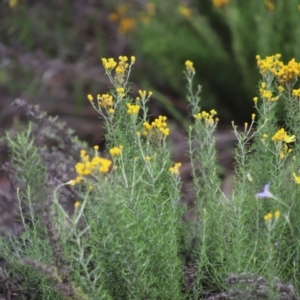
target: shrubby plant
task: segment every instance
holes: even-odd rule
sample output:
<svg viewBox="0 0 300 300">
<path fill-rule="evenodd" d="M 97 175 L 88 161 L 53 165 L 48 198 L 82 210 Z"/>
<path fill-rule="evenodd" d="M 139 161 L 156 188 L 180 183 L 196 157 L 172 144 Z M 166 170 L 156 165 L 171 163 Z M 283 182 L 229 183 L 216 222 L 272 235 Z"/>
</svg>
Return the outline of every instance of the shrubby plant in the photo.
<svg viewBox="0 0 300 300">
<path fill-rule="evenodd" d="M 166 140 L 170 132 L 165 115 L 150 121 L 147 111 L 147 105 L 152 93 L 141 90 L 136 98 L 131 96 L 129 78 L 136 57 L 119 56 L 119 60 L 103 59 L 103 65 L 112 85 L 107 93 L 87 96 L 93 107 L 105 121 L 107 151 L 101 151 L 97 145 L 91 150 L 68 133 L 56 151 L 63 147 L 76 148 L 78 155 L 70 154 L 67 158 L 73 157 L 74 171 L 67 180 L 60 180 L 54 187 L 49 184 L 49 170 L 45 159 L 49 154 L 45 155 L 34 136 L 36 125 L 32 124 L 15 136 L 7 135 L 4 141 L 8 146 L 14 166 L 20 217 L 25 230 L 19 235 L 1 239 L 2 256 L 6 260 L 1 277 L 8 283 L 18 284 L 20 297 L 29 292 L 34 299 L 242 299 L 296 299 L 299 292 L 299 234 L 298 215 L 300 210 L 298 188 L 300 177 L 297 159 L 299 155 L 299 91 L 297 84 L 300 64 L 293 60 L 284 65 L 279 54 L 262 59 L 257 55 L 257 64 L 262 77 L 254 103 L 256 111 L 240 130 L 233 122 L 233 130 L 236 136 L 234 187 L 230 196 L 223 194 L 219 175 L 214 133 L 218 123 L 217 112 L 212 108 L 209 112 L 201 110 L 200 99 L 201 86 L 194 89 L 193 82 L 196 72 L 192 61 L 186 61 L 184 74 L 187 80 L 188 102 L 194 120 L 188 131 L 189 152 L 195 194 L 196 220 L 184 222 L 185 206 L 181 202 L 180 162 L 173 162 Z M 277 122 L 278 101 L 283 101 L 287 121 L 280 127 Z M 73 194 L 73 209 L 68 209 L 61 199 Z M 48 128 L 47 135 L 57 139 Z"/>
</svg>

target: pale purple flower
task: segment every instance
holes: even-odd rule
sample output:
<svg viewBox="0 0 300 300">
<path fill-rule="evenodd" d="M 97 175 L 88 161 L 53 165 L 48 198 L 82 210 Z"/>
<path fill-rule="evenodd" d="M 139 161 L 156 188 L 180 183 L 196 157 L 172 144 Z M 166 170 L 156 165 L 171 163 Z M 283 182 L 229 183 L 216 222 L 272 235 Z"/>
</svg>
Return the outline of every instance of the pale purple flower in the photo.
<svg viewBox="0 0 300 300">
<path fill-rule="evenodd" d="M 259 198 L 274 198 L 274 196 L 269 190 L 270 184 L 268 183 L 264 185 L 263 191 L 256 194 L 256 197 Z"/>
</svg>

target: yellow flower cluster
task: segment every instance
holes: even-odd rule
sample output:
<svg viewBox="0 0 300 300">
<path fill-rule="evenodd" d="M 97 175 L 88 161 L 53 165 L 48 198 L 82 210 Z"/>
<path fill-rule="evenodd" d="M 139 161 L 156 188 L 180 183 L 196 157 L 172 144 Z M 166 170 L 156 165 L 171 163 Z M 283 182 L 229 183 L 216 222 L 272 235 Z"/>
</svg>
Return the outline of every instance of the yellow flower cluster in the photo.
<svg viewBox="0 0 300 300">
<path fill-rule="evenodd" d="M 300 72 L 300 63 L 298 63 L 294 60 L 296 59 L 293 59 L 289 61 L 287 65 L 283 65 L 281 69 L 275 74 L 279 81 L 288 81 L 293 79 L 299 76 Z"/>
<path fill-rule="evenodd" d="M 295 141 L 296 139 L 295 135 L 289 136 L 286 132 L 284 128 L 282 128 L 276 132 L 271 139 L 274 143 L 278 142 L 277 146 L 277 150 L 281 151 L 279 153 L 279 155 L 280 159 L 284 159 L 289 154 L 293 151 L 293 149 L 288 147 L 288 145 L 287 144 Z M 279 146 L 279 150 L 278 148 Z"/>
<path fill-rule="evenodd" d="M 102 58 L 102 62 L 105 69 L 108 70 L 116 68 L 116 72 L 122 74 L 124 74 L 129 65 L 128 66 L 127 60 L 128 62 L 128 57 L 126 56 L 119 56 L 119 60 L 118 64 L 113 58 L 105 59 L 107 58 Z M 133 55 L 131 58 L 131 62 L 132 64 L 135 62 L 135 58 Z"/>
<path fill-rule="evenodd" d="M 101 107 L 107 109 L 109 109 L 113 107 L 113 99 L 112 95 L 106 94 L 99 95 L 99 94 L 97 95 L 98 105 Z"/>
<path fill-rule="evenodd" d="M 265 74 L 268 72 L 270 72 L 275 75 L 277 79 L 280 83 L 288 81 L 293 79 L 299 76 L 300 72 L 300 63 L 298 63 L 293 59 L 289 61 L 286 65 L 282 62 L 280 60 L 281 54 L 277 54 L 272 56 L 268 56 L 264 59 L 261 59 L 259 55 L 256 56 L 257 62 L 257 64 L 260 70 L 261 74 Z"/>
<path fill-rule="evenodd" d="M 98 103 L 98 107 L 104 108 L 110 113 L 114 113 L 113 104 L 113 99 L 112 95 L 107 94 L 99 95 L 98 93 L 97 97 Z M 90 94 L 88 94 L 87 97 L 88 99 L 92 104 L 94 106 L 93 102 L 94 100 L 93 96 Z"/>
<path fill-rule="evenodd" d="M 296 97 L 300 98 L 300 89 L 293 89 L 292 94 L 295 98 Z"/>
<path fill-rule="evenodd" d="M 260 59 L 262 58 L 258 55 L 256 55 L 257 65 L 259 67 L 261 74 L 266 74 L 264 73 L 270 72 L 274 74 L 283 66 L 283 64 L 280 60 L 281 55 L 279 54 L 274 54 L 276 55 L 268 56 L 264 59 Z"/>
<path fill-rule="evenodd" d="M 119 60 L 118 64 L 113 58 L 105 59 L 107 58 L 102 58 L 102 62 L 105 69 L 110 76 L 110 74 L 114 69 L 116 74 L 115 79 L 115 86 L 118 88 L 123 88 L 125 76 L 126 76 L 126 71 L 128 71 L 129 65 L 127 56 L 119 56 Z M 136 60 L 134 56 L 132 56 L 130 66 L 134 64 Z"/>
<path fill-rule="evenodd" d="M 218 8 L 226 5 L 231 1 L 229 0 L 212 0 L 213 5 Z"/>
<path fill-rule="evenodd" d="M 122 87 L 118 87 L 116 90 L 117 94 L 121 97 L 123 97 L 121 98 L 125 97 L 126 93 L 125 95 L 125 89 Z"/>
<path fill-rule="evenodd" d="M 127 113 L 131 115 L 137 115 L 140 109 L 140 106 L 138 105 L 127 104 L 127 109 L 128 107 Z"/>
<path fill-rule="evenodd" d="M 118 147 L 114 147 L 109 150 L 109 151 L 112 157 L 113 156 L 119 156 L 121 154 L 123 147 L 124 146 L 120 146 Z"/>
<path fill-rule="evenodd" d="M 130 8 L 131 5 L 127 3 L 126 4 L 120 5 L 116 8 L 116 11 L 110 14 L 109 17 L 110 21 L 119 23 L 119 33 L 121 34 L 125 34 L 134 30 L 136 25 L 136 19 L 130 16 L 127 16 L 127 12 Z"/>
<path fill-rule="evenodd" d="M 147 95 L 147 92 L 144 90 L 139 90 L 138 92 L 140 96 L 142 99 L 146 99 Z M 149 90 L 148 97 L 152 96 L 152 92 L 150 91 Z M 139 97 L 138 96 L 137 100 L 141 99 Z"/>
<path fill-rule="evenodd" d="M 86 176 L 100 174 L 98 173 L 104 174 L 108 172 L 112 163 L 109 159 L 102 158 L 96 155 L 91 159 L 89 155 L 87 154 L 85 150 L 81 150 L 80 152 L 81 162 L 79 162 L 75 165 L 75 169 L 78 176 L 77 176 L 75 180 L 71 180 L 70 185 L 74 185 L 82 181 Z"/>
<path fill-rule="evenodd" d="M 115 11 L 109 15 L 109 20 L 118 24 L 118 29 L 119 33 L 123 35 L 133 31 L 137 27 L 138 23 L 142 23 L 146 24 L 150 22 L 151 18 L 155 15 L 156 11 L 156 7 L 154 3 L 148 3 L 144 6 L 143 10 L 136 11 L 136 7 L 132 7 L 132 3 L 125 3 L 127 4 L 122 4 L 116 7 Z M 132 17 L 133 13 L 134 13 L 136 17 Z"/>
<path fill-rule="evenodd" d="M 76 171 L 78 175 L 82 176 L 86 176 L 90 175 L 95 171 L 97 171 L 101 173 L 106 173 L 108 172 L 112 162 L 110 160 L 96 156 L 95 156 L 91 159 L 85 150 L 81 150 L 80 155 L 82 162 L 77 163 L 75 166 Z"/>
<path fill-rule="evenodd" d="M 267 101 L 274 102 L 278 100 L 279 99 L 278 95 L 277 97 L 272 97 L 272 93 L 271 91 L 266 89 L 266 84 L 267 83 L 263 82 L 260 84 L 260 88 L 259 91 L 262 98 Z"/>
<path fill-rule="evenodd" d="M 280 159 L 283 159 L 289 154 L 293 151 L 293 149 L 288 147 L 285 143 L 281 148 L 279 155 Z"/>
<path fill-rule="evenodd" d="M 165 136 L 168 136 L 169 134 L 169 129 L 166 122 L 167 118 L 166 116 L 160 116 L 154 120 L 151 124 L 151 126 L 148 122 L 144 122 L 143 124 L 143 128 L 144 126 L 145 130 L 143 133 L 144 135 L 148 135 L 149 132 L 153 132 L 153 130 L 157 130 Z"/>
<path fill-rule="evenodd" d="M 188 59 L 185 63 L 185 66 L 188 73 L 195 73 L 195 69 L 193 65 L 193 64 L 194 63 L 189 60 Z"/>
<path fill-rule="evenodd" d="M 200 120 L 203 119 L 207 125 L 212 126 L 214 126 L 219 120 L 220 119 L 214 117 L 218 114 L 217 113 L 216 110 L 213 109 L 209 112 L 204 111 L 197 113 L 199 114 L 194 115 L 194 117 L 196 120 Z"/>
<path fill-rule="evenodd" d="M 102 61 L 103 65 L 106 70 L 113 69 L 117 66 L 117 62 L 112 58 L 106 59 L 107 58 L 103 58 Z"/>
<path fill-rule="evenodd" d="M 169 168 L 169 172 L 172 174 L 179 175 L 179 168 L 180 168 L 182 164 L 179 162 L 177 163 L 175 163 L 174 166 L 173 166 Z"/>
<path fill-rule="evenodd" d="M 295 135 L 289 136 L 286 132 L 284 128 L 282 128 L 276 132 L 271 139 L 274 142 L 281 142 L 290 143 L 295 141 L 296 139 Z"/>
<path fill-rule="evenodd" d="M 281 212 L 277 210 L 277 211 L 274 212 L 274 215 L 273 213 L 269 213 L 264 216 L 264 220 L 267 222 L 272 220 L 273 218 L 278 219 L 280 217 L 281 213 Z"/>
<path fill-rule="evenodd" d="M 127 62 L 128 60 L 127 56 L 119 56 L 119 62 L 116 68 L 116 73 L 119 74 L 124 75 L 126 70 L 128 69 L 129 65 Z"/>
</svg>

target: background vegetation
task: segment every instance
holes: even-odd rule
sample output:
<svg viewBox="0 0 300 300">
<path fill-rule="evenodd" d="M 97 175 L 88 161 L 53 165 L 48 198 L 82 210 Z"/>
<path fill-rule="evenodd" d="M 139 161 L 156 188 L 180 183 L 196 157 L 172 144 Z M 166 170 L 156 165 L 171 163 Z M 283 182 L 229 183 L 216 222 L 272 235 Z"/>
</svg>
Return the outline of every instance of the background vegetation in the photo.
<svg viewBox="0 0 300 300">
<path fill-rule="evenodd" d="M 186 59 L 193 60 L 197 69 L 197 78 L 203 87 L 203 108 L 214 107 L 219 111 L 221 122 L 227 123 L 233 119 L 242 123 L 251 110 L 253 94 L 258 78 L 255 66 L 255 54 L 266 56 L 277 52 L 282 54 L 283 60 L 293 58 L 299 59 L 300 10 L 298 0 L 282 1 L 271 0 L 267 1 L 256 0 L 252 1 L 224 0 L 182 1 L 176 0 L 164 2 L 158 1 L 117 1 L 67 1 L 63 2 L 56 0 L 46 3 L 38 1 L 2 0 L 0 14 L 2 20 L 0 29 L 2 62 L 0 68 L 0 86 L 3 99 L 21 97 L 44 104 L 49 112 L 64 114 L 71 110 L 80 115 L 83 109 L 86 94 L 90 92 L 102 92 L 105 81 L 100 66 L 101 57 L 124 55 L 135 55 L 138 59 L 134 76 L 139 79 L 139 84 L 154 91 L 160 105 L 153 110 L 163 110 L 183 122 L 185 104 L 181 87 L 182 77 L 181 66 Z M 57 107 L 60 101 L 68 105 Z"/>
</svg>

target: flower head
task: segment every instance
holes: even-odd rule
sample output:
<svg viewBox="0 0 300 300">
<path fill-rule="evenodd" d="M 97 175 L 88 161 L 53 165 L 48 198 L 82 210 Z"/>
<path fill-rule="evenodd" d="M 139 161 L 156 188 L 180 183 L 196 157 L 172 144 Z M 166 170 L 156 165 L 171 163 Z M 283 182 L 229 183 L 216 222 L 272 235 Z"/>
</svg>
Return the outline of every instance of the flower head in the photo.
<svg viewBox="0 0 300 300">
<path fill-rule="evenodd" d="M 197 120 L 204 120 L 205 124 L 210 127 L 214 127 L 218 122 L 220 120 L 216 117 L 215 117 L 217 114 L 216 110 L 213 109 L 209 112 L 203 111 L 198 113 L 194 115 L 194 118 Z"/>
<path fill-rule="evenodd" d="M 133 105 L 128 103 L 127 106 L 127 113 L 133 116 L 138 114 L 139 110 L 140 110 L 140 106 L 138 105 Z"/>
<path fill-rule="evenodd" d="M 74 204 L 74 207 L 77 208 L 81 205 L 80 201 L 77 200 Z"/>
<path fill-rule="evenodd" d="M 291 143 L 295 141 L 296 139 L 295 135 L 289 136 L 286 132 L 284 128 L 282 128 L 276 132 L 271 139 L 272 139 L 273 142 L 280 142 Z"/>
<path fill-rule="evenodd" d="M 119 156 L 121 154 L 123 147 L 124 146 L 120 146 L 118 147 L 114 147 L 109 150 L 109 151 L 112 157 L 113 156 Z"/>
<path fill-rule="evenodd" d="M 186 69 L 188 73 L 195 73 L 195 69 L 193 65 L 193 62 L 189 60 L 188 59 L 185 63 Z"/>
<path fill-rule="evenodd" d="M 167 121 L 167 117 L 165 116 L 161 116 L 161 115 L 157 118 L 150 124 L 147 122 L 142 123 L 145 130 L 144 130 L 143 134 L 147 136 L 149 133 L 154 135 L 157 133 L 159 134 L 158 138 L 161 139 L 164 137 L 169 135 L 170 131 L 170 130 L 167 126 L 166 119 Z"/>
<path fill-rule="evenodd" d="M 182 164 L 179 162 L 177 163 L 176 163 L 171 167 L 169 168 L 169 172 L 172 174 L 179 175 L 179 168 L 180 168 Z"/>
</svg>

